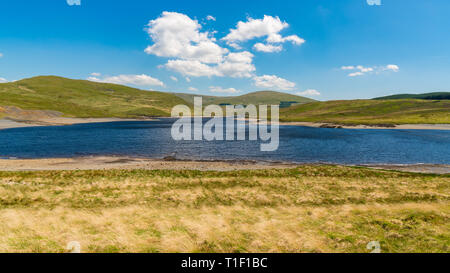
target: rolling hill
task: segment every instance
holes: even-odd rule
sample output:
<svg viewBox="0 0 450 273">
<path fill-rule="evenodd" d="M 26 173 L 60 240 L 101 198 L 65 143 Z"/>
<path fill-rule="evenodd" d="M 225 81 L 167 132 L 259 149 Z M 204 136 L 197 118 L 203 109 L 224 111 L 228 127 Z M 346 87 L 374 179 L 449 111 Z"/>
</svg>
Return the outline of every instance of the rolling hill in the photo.
<svg viewBox="0 0 450 273">
<path fill-rule="evenodd" d="M 353 125 L 365 124 L 369 125 L 386 124 L 450 124 L 450 100 L 435 101 L 430 100 L 400 99 L 398 100 L 358 100 L 336 101 L 317 102 L 300 105 L 280 110 L 280 120 L 286 121 L 320 122 Z"/>
<path fill-rule="evenodd" d="M 124 118 L 158 117 L 169 116 L 173 106 L 180 104 L 192 105 L 194 94 L 171 93 L 152 91 L 145 91 L 120 85 L 68 79 L 54 76 L 41 76 L 18 81 L 0 84 L 0 118 L 7 117 L 26 121 L 42 117 L 49 117 L 62 116 L 66 117 L 97 118 L 107 117 Z M 229 97 L 203 96 L 203 105 L 214 104 L 279 104 L 285 102 L 296 102 L 293 106 L 280 109 L 280 118 L 284 121 L 301 121 L 346 124 L 385 124 L 450 123 L 450 100 L 388 99 L 336 101 L 317 102 L 311 99 L 283 93 L 270 91 L 262 91 L 239 96 Z M 430 96 L 429 93 L 421 96 Z"/>
<path fill-rule="evenodd" d="M 375 98 L 373 99 L 377 100 L 382 100 L 403 99 L 413 99 L 434 100 L 450 100 L 450 92 L 434 92 L 434 93 L 414 94 L 400 94 L 387 96 Z"/>
<path fill-rule="evenodd" d="M 305 103 L 314 102 L 315 100 L 303 97 L 280 92 L 270 91 L 260 91 L 238 96 L 221 97 L 217 96 L 203 96 L 203 105 L 213 104 L 222 105 L 226 104 L 237 105 L 241 104 L 245 105 L 252 104 L 258 105 L 265 104 L 267 105 L 278 104 L 285 102 L 285 104 L 290 105 L 290 103 Z M 176 93 L 176 95 L 192 104 L 194 99 L 195 94 Z"/>
<path fill-rule="evenodd" d="M 50 110 L 58 112 L 64 116 L 69 117 L 107 117 L 128 118 L 162 116 L 166 116 L 170 115 L 171 108 L 178 104 L 187 104 L 184 100 L 170 93 L 150 91 L 146 91 L 119 85 L 93 82 L 82 80 L 74 80 L 60 77 L 50 76 L 41 76 L 13 82 L 0 84 L 0 106 L 4 106 L 0 109 L 0 115 L 7 116 L 9 110 L 17 111 L 17 108 L 31 110 Z"/>
</svg>

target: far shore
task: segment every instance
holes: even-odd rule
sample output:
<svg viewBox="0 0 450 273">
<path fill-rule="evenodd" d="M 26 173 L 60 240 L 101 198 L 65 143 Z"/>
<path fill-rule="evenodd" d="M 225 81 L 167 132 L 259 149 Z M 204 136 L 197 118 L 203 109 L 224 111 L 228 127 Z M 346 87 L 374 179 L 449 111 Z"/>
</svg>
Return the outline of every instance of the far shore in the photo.
<svg viewBox="0 0 450 273">
<path fill-rule="evenodd" d="M 48 118 L 36 120 L 18 120 L 6 118 L 0 120 L 0 129 L 6 129 L 26 127 L 49 126 L 58 126 L 79 124 L 92 123 L 114 122 L 125 121 L 143 121 L 141 120 L 150 121 L 156 119 L 145 118 L 147 119 L 134 119 L 112 118 L 76 118 L 56 117 Z"/>
<path fill-rule="evenodd" d="M 333 128 L 356 129 L 404 129 L 425 130 L 450 130 L 450 124 L 404 124 L 385 126 L 387 125 L 347 125 L 328 123 L 304 122 L 280 122 L 280 125 L 291 126 L 300 126 L 320 128 Z"/>
<path fill-rule="evenodd" d="M 57 171 L 66 170 L 96 170 L 119 169 L 134 169 L 157 170 L 189 170 L 212 171 L 260 170 L 267 169 L 280 169 L 293 168 L 310 165 L 334 165 L 332 164 L 303 164 L 283 162 L 270 162 L 247 160 L 202 161 L 198 160 L 177 160 L 174 158 L 158 159 L 129 157 L 123 156 L 93 156 L 91 157 L 61 158 L 25 159 L 0 159 L 0 171 L 44 171 L 53 170 Z M 421 173 L 446 174 L 450 174 L 450 165 L 430 164 L 397 165 L 393 164 L 383 165 L 359 165 L 354 167 L 362 167 L 386 170 L 392 170 Z"/>
<path fill-rule="evenodd" d="M 57 126 L 91 123 L 116 122 L 125 121 L 149 121 L 156 120 L 151 118 L 139 119 L 107 118 L 77 118 L 55 117 L 47 118 L 36 120 L 18 120 L 6 118 L 0 120 L 0 129 L 6 129 L 26 127 L 47 126 Z M 414 124 L 384 125 L 348 125 L 328 123 L 310 122 L 279 122 L 279 126 L 301 126 L 319 128 L 333 128 L 356 129 L 399 129 L 422 130 L 450 130 L 450 124 Z"/>
</svg>

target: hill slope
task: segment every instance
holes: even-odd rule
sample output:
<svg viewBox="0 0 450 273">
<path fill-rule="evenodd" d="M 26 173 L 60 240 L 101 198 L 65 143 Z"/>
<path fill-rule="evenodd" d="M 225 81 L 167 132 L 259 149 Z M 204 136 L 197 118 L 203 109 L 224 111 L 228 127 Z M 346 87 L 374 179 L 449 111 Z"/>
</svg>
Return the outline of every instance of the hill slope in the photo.
<svg viewBox="0 0 450 273">
<path fill-rule="evenodd" d="M 381 100 L 400 99 L 413 99 L 434 100 L 450 100 L 450 92 L 434 92 L 434 93 L 414 94 L 400 94 L 375 98 L 373 99 L 377 100 Z"/>
<path fill-rule="evenodd" d="M 290 94 L 272 91 L 260 91 L 238 96 L 221 97 L 217 96 L 203 96 L 203 105 L 214 104 L 228 104 L 237 105 L 242 104 L 246 105 L 251 104 L 258 105 L 265 104 L 270 105 L 275 104 L 279 104 L 282 102 L 290 102 L 305 103 L 314 102 L 315 100 L 303 97 Z M 190 103 L 193 103 L 194 95 L 193 94 L 177 93 L 176 95 Z"/>
<path fill-rule="evenodd" d="M 422 124 L 450 124 L 450 100 L 439 101 L 423 100 L 360 100 L 338 101 L 316 102 L 292 107 L 280 110 L 280 119 L 284 121 L 294 121 L 321 122 L 343 124 Z"/>
<path fill-rule="evenodd" d="M 51 110 L 59 112 L 68 117 L 107 117 L 130 118 L 149 116 L 168 116 L 172 107 L 178 104 L 187 104 L 181 98 L 169 93 L 146 91 L 119 85 L 93 82 L 82 80 L 74 80 L 52 76 L 42 76 L 13 82 L 0 84 L 0 106 L 12 106 L 30 110 Z"/>
</svg>

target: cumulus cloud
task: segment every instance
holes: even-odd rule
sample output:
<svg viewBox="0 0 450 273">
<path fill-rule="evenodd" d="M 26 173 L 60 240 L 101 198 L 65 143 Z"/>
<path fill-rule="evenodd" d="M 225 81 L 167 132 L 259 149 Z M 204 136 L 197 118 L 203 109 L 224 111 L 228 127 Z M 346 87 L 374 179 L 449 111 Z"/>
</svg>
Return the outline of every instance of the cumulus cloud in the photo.
<svg viewBox="0 0 450 273">
<path fill-rule="evenodd" d="M 274 75 L 264 75 L 262 76 L 258 76 L 253 78 L 255 86 L 268 89 L 285 90 L 283 91 L 291 90 L 295 88 L 296 84 L 285 79 L 278 77 Z"/>
<path fill-rule="evenodd" d="M 193 87 L 189 87 L 188 90 L 193 92 L 197 92 L 199 90 L 197 88 Z"/>
<path fill-rule="evenodd" d="M 283 49 L 282 45 L 275 45 L 259 43 L 256 43 L 253 47 L 255 51 L 270 53 L 275 52 L 279 52 Z"/>
<path fill-rule="evenodd" d="M 165 67 L 169 69 L 180 73 L 186 76 L 196 77 L 200 77 L 204 76 L 209 77 L 213 76 L 224 77 L 226 76 L 236 78 L 248 78 L 253 76 L 253 73 L 256 69 L 252 62 L 253 56 L 250 52 L 244 51 L 245 52 L 229 53 L 222 62 L 216 65 L 209 65 L 197 60 L 169 60 Z"/>
<path fill-rule="evenodd" d="M 154 43 L 146 48 L 145 52 L 149 54 L 153 54 L 160 57 L 169 57 L 182 59 L 199 61 L 203 63 L 220 63 L 223 59 L 223 55 L 227 53 L 227 49 L 221 47 L 215 43 L 215 38 L 208 32 L 200 32 L 202 26 L 196 21 L 184 14 L 164 11 L 159 18 L 150 21 L 148 25 L 147 31 Z"/>
<path fill-rule="evenodd" d="M 152 77 L 144 74 L 140 75 L 122 75 L 107 77 L 100 78 L 98 77 L 89 77 L 88 80 L 96 82 L 109 83 L 128 85 L 145 86 L 158 86 L 163 87 L 165 86 L 163 82 L 158 79 Z"/>
<path fill-rule="evenodd" d="M 320 92 L 314 89 L 308 89 L 306 90 L 301 92 L 297 92 L 296 95 L 303 96 L 320 96 L 321 94 Z"/>
<path fill-rule="evenodd" d="M 208 77 L 215 76 L 222 77 L 247 78 L 252 77 L 255 70 L 253 63 L 253 54 L 247 51 L 230 53 L 229 50 L 218 45 L 211 32 L 201 32 L 201 26 L 197 21 L 190 18 L 184 14 L 173 12 L 163 12 L 161 16 L 156 19 L 149 22 L 147 31 L 154 43 L 145 49 L 146 53 L 158 56 L 171 58 L 163 67 L 181 74 L 184 76 L 197 77 Z"/>
<path fill-rule="evenodd" d="M 216 21 L 216 18 L 214 16 L 210 15 L 209 15 L 205 18 L 209 21 Z"/>
<path fill-rule="evenodd" d="M 224 62 L 218 64 L 217 68 L 217 72 L 219 76 L 227 76 L 235 78 L 249 78 L 253 76 L 253 73 L 256 69 L 253 63 L 252 63 L 254 55 L 247 51 L 242 52 L 228 54 L 225 58 Z"/>
<path fill-rule="evenodd" d="M 280 52 L 283 48 L 282 43 L 289 42 L 299 45 L 305 41 L 296 35 L 282 37 L 279 32 L 288 27 L 287 23 L 281 21 L 278 17 L 266 16 L 262 19 L 255 19 L 249 18 L 247 22 L 239 22 L 236 29 L 232 29 L 230 33 L 222 40 L 239 52 L 232 52 L 228 49 L 219 45 L 214 37 L 215 31 L 210 32 L 202 30 L 201 24 L 197 21 L 182 13 L 164 11 L 159 17 L 149 22 L 146 30 L 153 43 L 145 49 L 145 53 L 168 58 L 167 62 L 160 66 L 172 71 L 179 73 L 185 77 L 214 77 L 251 78 L 255 76 L 256 67 L 253 63 L 254 55 L 247 51 L 241 51 L 240 42 L 259 37 L 264 37 L 267 42 L 254 44 L 254 50 L 262 52 Z M 207 16 L 208 20 L 214 20 L 213 16 Z"/>
<path fill-rule="evenodd" d="M 73 6 L 73 5 L 80 6 L 81 4 L 81 0 L 68 0 L 66 1 L 68 5 Z"/>
<path fill-rule="evenodd" d="M 4 78 L 0 77 L 0 83 L 5 83 L 9 81 Z"/>
<path fill-rule="evenodd" d="M 101 76 L 101 73 L 94 72 L 90 74 L 90 75 L 94 77 L 98 77 Z"/>
<path fill-rule="evenodd" d="M 351 77 L 363 76 L 367 74 L 375 73 L 378 74 L 384 71 L 389 71 L 398 72 L 399 70 L 399 66 L 394 64 L 390 64 L 385 66 L 381 66 L 365 67 L 361 65 L 353 66 L 342 66 L 341 69 L 342 70 L 354 71 L 350 73 L 349 72 L 348 76 Z"/>
<path fill-rule="evenodd" d="M 239 93 L 240 91 L 234 88 L 223 88 L 219 86 L 210 86 L 209 88 L 210 92 L 219 93 L 228 93 L 230 94 Z"/>
<path fill-rule="evenodd" d="M 184 79 L 188 82 L 191 82 L 191 79 L 188 77 L 187 77 Z"/>
<path fill-rule="evenodd" d="M 217 70 L 213 67 L 201 62 L 197 60 L 183 60 L 179 59 L 177 60 L 169 60 L 165 66 L 166 68 L 179 73 L 186 76 L 199 77 L 205 76 L 209 77 L 218 75 Z"/>
<path fill-rule="evenodd" d="M 178 78 L 174 77 L 176 76 L 172 76 L 170 77 L 173 81 L 178 82 Z"/>
<path fill-rule="evenodd" d="M 267 44 L 278 44 L 288 42 L 290 42 L 295 45 L 299 45 L 304 44 L 305 40 L 296 35 L 292 35 L 284 37 L 278 33 L 285 29 L 290 25 L 287 22 L 281 21 L 279 17 L 274 17 L 265 15 L 263 19 L 258 19 L 248 18 L 246 22 L 241 21 L 237 23 L 236 29 L 231 29 L 229 34 L 223 38 L 230 46 L 237 47 L 239 42 L 243 42 L 257 38 L 265 37 Z M 267 51 L 259 50 L 259 51 L 268 52 L 278 52 L 282 49 L 276 50 L 268 51 L 268 45 L 265 46 L 259 42 L 259 45 L 255 45 L 257 50 L 263 48 Z M 279 48 L 279 44 L 277 48 Z"/>
</svg>

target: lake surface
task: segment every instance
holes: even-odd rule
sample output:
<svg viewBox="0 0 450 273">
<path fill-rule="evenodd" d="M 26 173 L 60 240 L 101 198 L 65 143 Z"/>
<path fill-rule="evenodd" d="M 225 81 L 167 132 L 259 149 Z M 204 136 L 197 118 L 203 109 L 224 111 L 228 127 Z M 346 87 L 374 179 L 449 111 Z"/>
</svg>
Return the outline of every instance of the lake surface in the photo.
<svg viewBox="0 0 450 273">
<path fill-rule="evenodd" d="M 348 164 L 416 164 L 420 163 L 439 164 L 450 164 L 450 131 L 428 130 L 327 129 L 296 126 L 280 126 L 280 146 L 276 152 L 260 152 L 260 141 L 174 141 L 171 136 L 171 126 L 174 119 L 163 119 L 159 121 L 142 121 L 84 124 L 66 126 L 34 127 L 0 130 L 0 158 L 46 158 L 109 155 L 158 158 L 173 155 L 180 159 L 285 161 L 289 162 L 310 163 L 314 162 Z"/>
</svg>

